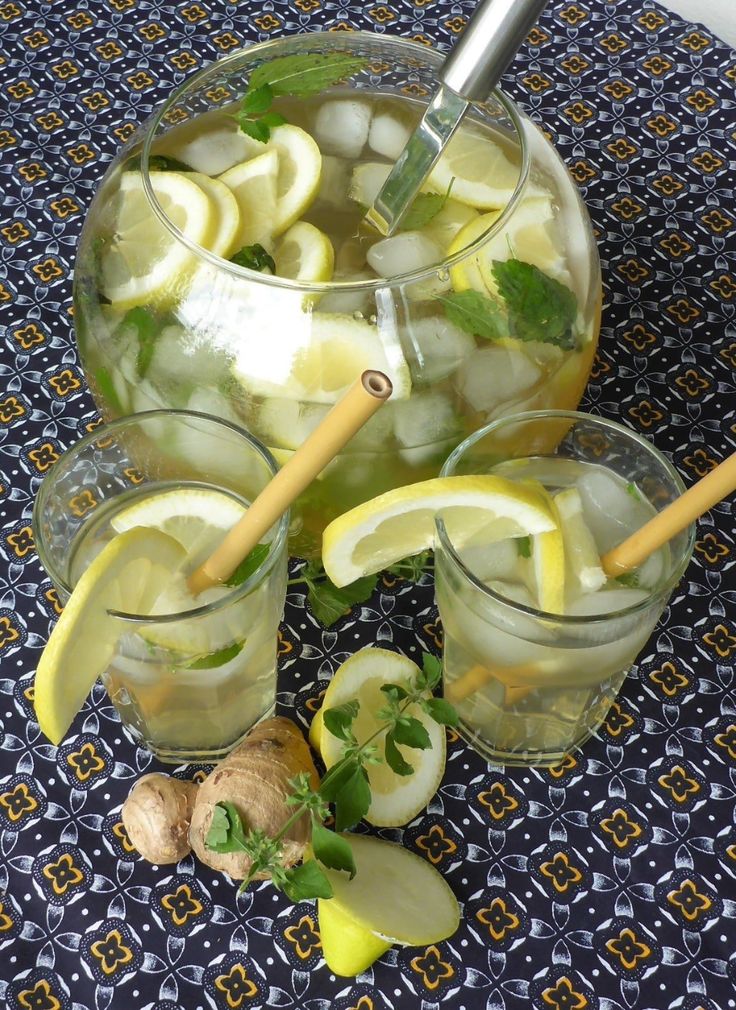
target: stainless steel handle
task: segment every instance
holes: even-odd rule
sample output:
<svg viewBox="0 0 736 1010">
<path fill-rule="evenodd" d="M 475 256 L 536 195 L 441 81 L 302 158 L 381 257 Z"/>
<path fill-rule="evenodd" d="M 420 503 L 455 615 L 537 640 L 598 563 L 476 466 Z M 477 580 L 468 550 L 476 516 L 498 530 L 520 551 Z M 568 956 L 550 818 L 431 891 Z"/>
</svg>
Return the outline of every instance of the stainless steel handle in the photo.
<svg viewBox="0 0 736 1010">
<path fill-rule="evenodd" d="M 467 100 L 485 100 L 513 59 L 525 37 L 547 4 L 548 0 L 482 0 L 440 72 L 440 80 L 453 91 Z"/>
</svg>

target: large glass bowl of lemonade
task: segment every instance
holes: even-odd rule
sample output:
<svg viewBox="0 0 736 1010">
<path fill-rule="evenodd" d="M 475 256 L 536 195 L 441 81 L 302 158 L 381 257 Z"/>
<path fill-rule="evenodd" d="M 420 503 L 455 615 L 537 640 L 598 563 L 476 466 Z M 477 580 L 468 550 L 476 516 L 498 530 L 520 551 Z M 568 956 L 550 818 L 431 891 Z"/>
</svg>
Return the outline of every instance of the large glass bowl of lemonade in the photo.
<svg viewBox="0 0 736 1010">
<path fill-rule="evenodd" d="M 196 74 L 152 115 L 120 152 L 104 177 L 85 222 L 75 272 L 75 316 L 80 354 L 94 397 L 106 419 L 155 408 L 181 408 L 208 413 L 250 429 L 283 464 L 366 367 L 386 371 L 393 383 L 393 397 L 299 500 L 293 511 L 291 553 L 318 554 L 322 529 L 333 517 L 385 490 L 436 475 L 451 448 L 483 424 L 521 409 L 576 408 L 588 376 L 599 332 L 601 296 L 600 268 L 590 221 L 573 181 L 547 138 L 498 91 L 471 108 L 395 235 L 385 239 L 362 220 L 436 87 L 441 54 L 404 40 L 358 32 L 306 34 L 257 45 L 230 55 Z"/>
</svg>

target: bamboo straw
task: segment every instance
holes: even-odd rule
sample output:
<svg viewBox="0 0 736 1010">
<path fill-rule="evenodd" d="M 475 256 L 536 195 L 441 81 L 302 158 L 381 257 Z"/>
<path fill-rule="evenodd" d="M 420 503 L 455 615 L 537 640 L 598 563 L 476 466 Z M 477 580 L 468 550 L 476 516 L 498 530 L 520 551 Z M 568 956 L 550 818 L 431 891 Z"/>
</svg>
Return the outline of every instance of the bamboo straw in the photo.
<svg viewBox="0 0 736 1010">
<path fill-rule="evenodd" d="M 260 493 L 246 511 L 242 518 L 227 534 L 215 551 L 190 575 L 187 585 L 194 597 L 207 588 L 224 582 L 296 498 L 392 394 L 392 382 L 383 372 L 366 369 L 289 460 Z"/>
<path fill-rule="evenodd" d="M 601 557 L 602 568 L 608 577 L 615 577 L 636 568 L 653 552 L 667 542 L 715 505 L 736 490 L 736 452 L 721 463 L 620 544 Z"/>
</svg>

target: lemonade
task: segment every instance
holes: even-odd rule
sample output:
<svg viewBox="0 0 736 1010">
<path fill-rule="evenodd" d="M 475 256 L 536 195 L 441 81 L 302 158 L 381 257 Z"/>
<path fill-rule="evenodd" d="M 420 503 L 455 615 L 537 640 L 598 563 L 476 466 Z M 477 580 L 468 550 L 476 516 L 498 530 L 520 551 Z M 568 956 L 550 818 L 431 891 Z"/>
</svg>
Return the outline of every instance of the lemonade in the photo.
<svg viewBox="0 0 736 1010">
<path fill-rule="evenodd" d="M 480 425 L 519 407 L 576 406 L 587 378 L 598 335 L 601 279 L 590 224 L 574 185 L 556 154 L 535 127 L 500 97 L 473 109 L 430 177 L 401 231 L 387 240 L 370 231 L 361 221 L 426 105 L 436 75 L 437 55 L 405 42 L 355 33 L 355 37 L 301 36 L 236 54 L 192 79 L 121 154 L 106 177 L 85 224 L 76 273 L 75 307 L 79 351 L 95 397 L 108 417 L 164 406 L 203 411 L 248 427 L 283 463 L 364 368 L 381 368 L 393 380 L 394 396 L 296 505 L 291 550 L 302 555 L 318 552 L 321 531 L 331 518 L 385 490 L 435 475 L 450 448 Z M 247 82 L 282 57 L 326 59 L 348 53 L 360 61 L 346 79 L 310 95 L 276 94 L 265 112 L 253 112 L 243 132 L 241 98 L 261 108 Z"/>
<path fill-rule="evenodd" d="M 604 722 L 630 667 L 649 637 L 692 549 L 692 527 L 649 556 L 637 571 L 607 579 L 599 558 L 642 526 L 683 489 L 675 471 L 649 444 L 620 426 L 584 415 L 530 414 L 508 419 L 481 431 L 455 451 L 442 472 L 449 474 L 483 471 L 508 478 L 545 499 L 557 522 L 556 529 L 524 537 L 491 539 L 482 532 L 458 547 L 439 515 L 435 564 L 437 601 L 444 630 L 444 669 L 446 694 L 459 711 L 461 734 L 490 759 L 508 764 L 555 764 L 570 750 L 581 745 Z M 503 460 L 503 449 L 512 433 L 515 443 L 530 445 L 540 425 L 568 431 L 554 452 Z"/>
<path fill-rule="evenodd" d="M 201 480 L 190 479 L 198 468 L 193 458 L 178 479 L 154 448 L 151 436 L 160 436 L 162 416 L 147 414 L 114 423 L 86 437 L 63 456 L 39 492 L 34 521 L 40 557 L 66 606 L 37 668 L 35 705 L 42 730 L 56 743 L 63 738 L 98 674 L 130 735 L 164 761 L 214 761 L 225 755 L 275 703 L 277 635 L 285 598 L 287 513 L 268 533 L 226 584 L 215 586 L 193 597 L 186 586 L 187 575 L 203 562 L 246 511 L 250 500 L 220 477 L 212 482 L 217 463 L 199 464 Z M 274 469 L 252 440 L 212 420 L 179 414 L 165 417 L 170 430 L 193 430 L 207 437 L 209 446 L 226 450 L 234 469 L 242 473 L 248 460 L 258 465 L 264 484 Z"/>
</svg>

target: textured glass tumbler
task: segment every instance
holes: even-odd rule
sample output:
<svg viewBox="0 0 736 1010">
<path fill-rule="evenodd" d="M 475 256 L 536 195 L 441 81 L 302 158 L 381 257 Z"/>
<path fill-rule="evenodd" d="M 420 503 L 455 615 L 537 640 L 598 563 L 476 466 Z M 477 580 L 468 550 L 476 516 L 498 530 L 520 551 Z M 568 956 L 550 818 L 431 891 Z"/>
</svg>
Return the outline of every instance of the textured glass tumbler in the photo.
<svg viewBox="0 0 736 1010">
<path fill-rule="evenodd" d="M 455 549 L 442 520 L 438 517 L 435 565 L 437 602 L 444 630 L 444 689 L 460 713 L 460 734 L 489 760 L 499 764 L 552 766 L 588 739 L 604 721 L 632 663 L 649 638 L 689 560 L 693 547 L 694 527 L 678 535 L 661 554 L 653 584 L 634 589 L 617 583 L 596 595 L 583 593 L 568 615 L 545 613 L 500 591 L 502 584 L 487 577 L 488 543 Z M 685 490 L 673 466 L 645 439 L 619 424 L 576 412 L 542 411 L 515 415 L 483 427 L 454 450 L 442 469 L 443 475 L 496 473 L 511 479 L 535 479 L 552 491 L 573 485 L 583 472 L 619 482 L 619 496 L 612 494 L 611 533 L 619 543 L 627 534 L 622 514 L 634 508 L 630 494 L 641 495 L 639 510 L 660 510 Z"/>
<path fill-rule="evenodd" d="M 268 533 L 269 551 L 259 565 L 236 589 L 206 591 L 196 609 L 156 616 L 113 612 L 120 629 L 116 651 L 101 679 L 126 729 L 136 741 L 164 762 L 217 761 L 239 742 L 251 726 L 275 706 L 277 635 L 286 594 L 288 512 Z M 270 452 L 244 430 L 207 415 L 183 411 L 152 411 L 99 426 L 64 453 L 42 484 L 34 507 L 33 524 L 40 559 L 64 603 L 86 566 L 115 534 L 110 522 L 125 509 L 167 494 L 171 503 L 177 492 L 215 494 L 209 519 L 216 524 L 215 510 L 227 515 L 252 501 L 277 470 Z M 192 565 L 204 559 L 193 548 Z"/>
</svg>

